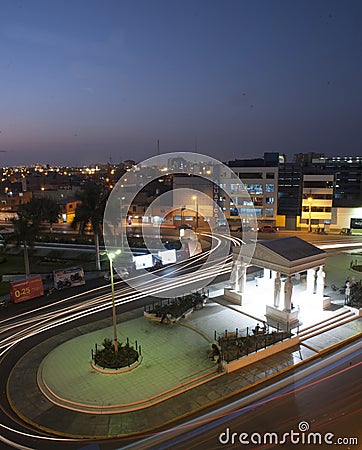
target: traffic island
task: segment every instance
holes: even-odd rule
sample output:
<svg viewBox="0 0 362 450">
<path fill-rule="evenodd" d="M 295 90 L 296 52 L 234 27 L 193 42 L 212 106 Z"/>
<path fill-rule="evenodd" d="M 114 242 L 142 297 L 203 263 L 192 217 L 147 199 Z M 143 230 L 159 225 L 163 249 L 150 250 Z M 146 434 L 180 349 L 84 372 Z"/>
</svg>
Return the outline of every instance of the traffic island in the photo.
<svg viewBox="0 0 362 450">
<path fill-rule="evenodd" d="M 93 359 L 90 365 L 87 349 L 89 354 L 90 342 L 102 342 L 103 337 L 110 329 L 103 329 L 68 340 L 55 347 L 43 357 L 36 374 L 36 381 L 40 392 L 52 405 L 75 412 L 96 415 L 130 413 L 143 410 L 178 396 L 219 376 L 214 363 L 208 360 L 207 355 L 209 344 L 205 337 L 191 329 L 183 326 L 161 327 L 157 324 L 139 317 L 122 324 L 122 338 L 124 345 L 119 344 L 119 350 L 123 348 L 125 353 L 124 368 L 118 363 L 114 364 L 114 368 L 102 368 L 96 356 L 97 365 L 94 362 L 95 352 L 93 348 Z M 137 343 L 138 360 L 135 352 L 133 360 L 128 360 L 127 347 L 133 347 L 136 351 L 136 341 L 128 342 L 126 336 L 134 336 L 135 330 L 142 345 L 142 353 Z M 105 346 L 96 349 L 98 357 L 106 349 L 108 354 L 112 349 L 114 342 L 110 339 L 106 339 Z M 106 365 L 104 360 L 102 365 Z"/>
</svg>

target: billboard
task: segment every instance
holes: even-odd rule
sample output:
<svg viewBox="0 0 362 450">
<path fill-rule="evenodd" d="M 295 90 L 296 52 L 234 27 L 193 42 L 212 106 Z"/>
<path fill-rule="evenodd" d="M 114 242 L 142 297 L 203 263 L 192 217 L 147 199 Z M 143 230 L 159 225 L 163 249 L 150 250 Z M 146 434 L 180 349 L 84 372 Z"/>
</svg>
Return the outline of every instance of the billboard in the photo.
<svg viewBox="0 0 362 450">
<path fill-rule="evenodd" d="M 174 250 L 159 251 L 158 253 L 158 257 L 161 261 L 163 266 L 164 265 L 169 264 L 176 263 L 177 259 L 176 254 L 176 250 L 172 249 Z"/>
<path fill-rule="evenodd" d="M 146 254 L 144 255 L 135 256 L 134 258 L 134 261 L 136 270 L 149 268 L 153 267 L 153 258 L 152 254 Z"/>
<path fill-rule="evenodd" d="M 41 275 L 13 282 L 10 283 L 10 302 L 17 303 L 25 301 L 44 295 L 44 290 Z"/>
<path fill-rule="evenodd" d="M 85 284 L 84 273 L 83 269 L 80 265 L 76 267 L 71 267 L 71 268 L 55 270 L 53 273 L 54 279 L 54 287 L 59 290 L 64 289 L 62 288 L 77 286 Z"/>
</svg>

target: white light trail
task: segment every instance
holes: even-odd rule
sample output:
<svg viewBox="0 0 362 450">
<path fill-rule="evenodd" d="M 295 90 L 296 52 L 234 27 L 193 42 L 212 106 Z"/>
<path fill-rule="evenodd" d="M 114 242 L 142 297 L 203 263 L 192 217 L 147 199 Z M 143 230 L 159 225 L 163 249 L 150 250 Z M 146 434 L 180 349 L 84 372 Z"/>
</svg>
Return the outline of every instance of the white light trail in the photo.
<svg viewBox="0 0 362 450">
<path fill-rule="evenodd" d="M 35 311 L 24 312 L 15 318 L 8 318 L 0 321 L 0 334 L 12 329 L 12 334 L 0 341 L 0 358 L 8 352 L 17 344 L 26 339 L 46 331 L 80 319 L 85 317 L 90 316 L 111 308 L 111 293 L 97 295 L 105 286 L 87 291 L 87 295 L 94 293 L 96 295 L 90 300 L 84 300 L 75 305 L 66 305 L 70 300 L 81 299 L 84 293 L 75 295 L 39 308 L 35 317 L 30 317 Z M 213 263 L 211 267 L 206 264 L 190 278 L 190 273 L 180 274 L 173 278 L 169 276 L 186 270 L 192 265 L 200 263 L 221 245 L 221 239 L 212 235 L 207 235 L 216 240 L 216 245 L 208 251 L 190 258 L 181 266 L 176 264 L 168 266 L 171 273 L 159 277 L 159 281 L 149 280 L 142 278 L 143 282 L 148 283 L 150 287 L 146 293 L 135 291 L 128 286 L 124 286 L 123 280 L 115 284 L 122 287 L 116 291 L 116 305 L 119 306 L 142 298 L 149 295 L 157 297 L 157 293 L 170 291 L 170 283 L 174 286 L 186 286 L 201 280 L 213 279 L 219 275 L 225 274 L 231 271 L 231 255 L 219 261 Z M 0 427 L 15 435 L 52 442 L 79 442 L 79 439 L 68 439 L 30 434 L 6 426 L 0 423 Z M 20 450 L 35 450 L 35 449 L 23 446 L 0 436 L 0 440 Z M 223 240 L 228 237 L 233 245 L 241 245 L 241 241 L 236 238 L 222 236 Z M 55 306 L 63 309 L 56 311 L 48 311 Z M 18 328 L 22 328 L 18 331 L 14 331 Z"/>
</svg>

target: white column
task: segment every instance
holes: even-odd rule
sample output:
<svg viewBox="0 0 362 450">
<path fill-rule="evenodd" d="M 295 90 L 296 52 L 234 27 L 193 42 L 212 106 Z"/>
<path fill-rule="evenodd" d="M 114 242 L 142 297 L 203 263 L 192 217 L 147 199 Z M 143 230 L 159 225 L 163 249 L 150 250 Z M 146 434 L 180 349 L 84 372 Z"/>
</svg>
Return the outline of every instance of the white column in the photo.
<svg viewBox="0 0 362 450">
<path fill-rule="evenodd" d="M 230 285 L 231 289 L 235 290 L 237 285 L 238 275 L 238 267 L 236 258 L 233 258 L 232 268 L 230 276 Z"/>
<path fill-rule="evenodd" d="M 324 298 L 324 294 L 325 276 L 324 267 L 325 266 L 321 265 L 317 273 L 317 296 L 322 299 Z"/>
<path fill-rule="evenodd" d="M 293 286 L 290 275 L 288 275 L 286 281 L 285 280 L 284 293 L 284 311 L 289 312 L 291 311 L 291 305 Z"/>
<path fill-rule="evenodd" d="M 280 273 L 278 271 L 274 280 L 274 307 L 278 308 L 280 303 L 280 299 L 281 283 Z"/>
<path fill-rule="evenodd" d="M 308 294 L 312 294 L 314 293 L 315 275 L 315 270 L 314 268 L 312 269 L 308 269 L 307 272 L 307 292 Z"/>
<path fill-rule="evenodd" d="M 244 293 L 245 292 L 246 280 L 246 264 L 242 263 L 240 263 L 240 265 L 238 267 L 238 285 L 236 290 L 240 293 Z"/>
</svg>

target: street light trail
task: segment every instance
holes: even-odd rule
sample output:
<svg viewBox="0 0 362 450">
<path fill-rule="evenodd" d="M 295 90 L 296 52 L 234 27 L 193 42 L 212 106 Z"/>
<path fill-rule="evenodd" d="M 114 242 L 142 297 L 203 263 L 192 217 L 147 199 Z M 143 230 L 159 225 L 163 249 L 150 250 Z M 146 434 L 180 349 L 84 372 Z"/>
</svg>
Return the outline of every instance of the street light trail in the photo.
<svg viewBox="0 0 362 450">
<path fill-rule="evenodd" d="M 57 313 L 56 312 L 48 313 L 35 319 L 30 321 L 30 326 L 20 331 L 13 334 L 7 338 L 3 339 L 0 345 L 0 349 L 4 349 L 0 354 L 1 357 L 5 354 L 8 348 L 28 337 L 33 336 L 39 333 L 64 324 L 102 311 L 110 307 L 110 294 L 105 294 L 98 298 L 92 301 L 92 303 L 97 302 L 97 304 L 89 308 L 87 302 L 80 305 L 67 307 Z M 194 282 L 212 278 L 221 274 L 228 273 L 231 269 L 228 264 L 221 266 L 223 267 L 215 266 L 213 270 L 206 268 L 196 272 L 197 275 L 190 279 L 188 274 L 181 275 L 177 279 L 173 279 L 173 286 L 178 287 L 194 283 Z M 129 295 L 130 289 L 126 288 L 126 294 L 120 290 L 117 291 L 116 305 L 118 306 L 144 297 L 146 294 L 136 292 Z M 169 280 L 161 277 L 157 284 L 153 284 L 153 288 L 150 288 L 147 295 L 156 295 L 169 290 Z M 89 309 L 82 310 L 85 305 Z"/>
</svg>

